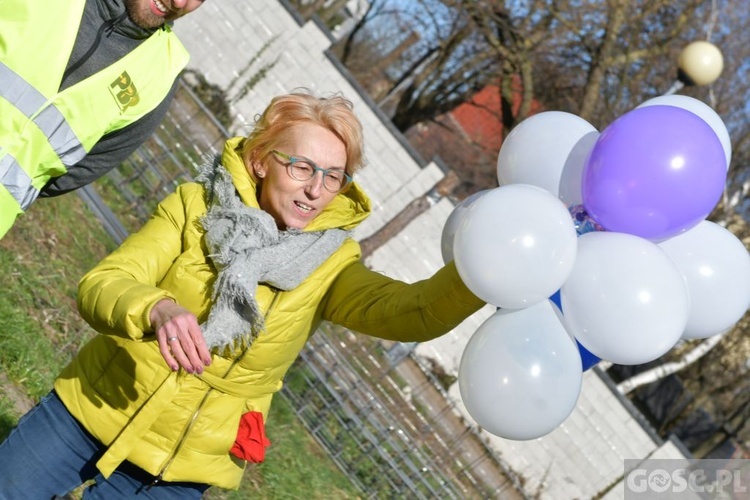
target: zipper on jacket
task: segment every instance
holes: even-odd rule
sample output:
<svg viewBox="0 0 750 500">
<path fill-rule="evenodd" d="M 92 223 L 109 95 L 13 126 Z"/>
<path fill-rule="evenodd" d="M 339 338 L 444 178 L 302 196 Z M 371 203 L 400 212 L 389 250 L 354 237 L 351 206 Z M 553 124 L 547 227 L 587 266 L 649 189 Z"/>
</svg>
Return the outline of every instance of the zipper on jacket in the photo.
<svg viewBox="0 0 750 500">
<path fill-rule="evenodd" d="M 177 443 L 176 447 L 159 473 L 146 489 L 148 491 L 152 487 L 161 482 L 164 473 L 174 460 L 185 440 L 200 411 L 214 388 L 209 388 L 205 394 L 197 408 L 183 431 L 181 436 Z M 234 362 L 227 371 L 224 376 L 228 375 L 229 371 L 235 366 Z M 244 351 L 238 359 L 241 359 L 246 351 Z"/>
<path fill-rule="evenodd" d="M 160 470 L 158 474 L 150 484 L 145 489 L 149 490 L 154 486 L 162 481 L 163 476 L 167 469 L 174 461 L 177 455 L 185 441 L 193 425 L 211 393 L 215 389 L 209 388 L 197 408 L 194 412 L 182 433 L 174 449 Z M 224 380 L 229 374 L 239 363 L 250 349 L 246 347 L 239 356 L 235 358 L 230 366 L 222 377 Z M 267 320 L 275 307 L 281 292 L 275 289 L 271 303 L 263 319 Z"/>
<path fill-rule="evenodd" d="M 122 23 L 127 18 L 127 11 L 125 10 L 118 16 L 107 20 L 99 27 L 94 41 L 85 54 L 81 57 L 65 71 L 61 82 L 64 82 L 68 76 L 81 67 L 94 53 L 100 44 L 102 35 L 106 32 L 106 36 L 109 37 L 118 25 Z"/>
</svg>

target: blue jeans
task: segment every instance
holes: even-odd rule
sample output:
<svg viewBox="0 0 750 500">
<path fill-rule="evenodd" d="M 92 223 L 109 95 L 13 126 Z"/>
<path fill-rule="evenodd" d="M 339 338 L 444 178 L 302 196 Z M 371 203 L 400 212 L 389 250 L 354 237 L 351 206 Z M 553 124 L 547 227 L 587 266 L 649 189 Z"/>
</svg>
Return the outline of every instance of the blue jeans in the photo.
<svg viewBox="0 0 750 500">
<path fill-rule="evenodd" d="M 43 398 L 39 404 L 22 417 L 17 426 L 0 446 L 0 500 L 49 499 L 56 495 L 62 496 L 92 478 L 96 481 L 84 491 L 83 498 L 87 500 L 102 499 L 200 499 L 209 485 L 185 482 L 158 482 L 151 488 L 154 477 L 131 464 L 125 462 L 106 480 L 94 465 L 106 448 L 87 432 L 67 410 L 54 391 Z"/>
</svg>

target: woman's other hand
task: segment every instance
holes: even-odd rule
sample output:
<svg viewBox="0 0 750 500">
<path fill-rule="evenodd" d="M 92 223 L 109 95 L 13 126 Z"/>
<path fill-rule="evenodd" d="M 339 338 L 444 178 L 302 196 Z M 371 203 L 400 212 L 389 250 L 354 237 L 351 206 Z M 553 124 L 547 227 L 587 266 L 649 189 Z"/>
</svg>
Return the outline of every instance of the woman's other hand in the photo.
<svg viewBox="0 0 750 500">
<path fill-rule="evenodd" d="M 154 306 L 150 313 L 150 321 L 155 333 L 161 354 L 169 367 L 173 370 L 178 370 L 180 366 L 190 373 L 202 373 L 205 366 L 211 365 L 211 357 L 195 315 L 172 300 L 168 299 L 163 299 Z"/>
</svg>

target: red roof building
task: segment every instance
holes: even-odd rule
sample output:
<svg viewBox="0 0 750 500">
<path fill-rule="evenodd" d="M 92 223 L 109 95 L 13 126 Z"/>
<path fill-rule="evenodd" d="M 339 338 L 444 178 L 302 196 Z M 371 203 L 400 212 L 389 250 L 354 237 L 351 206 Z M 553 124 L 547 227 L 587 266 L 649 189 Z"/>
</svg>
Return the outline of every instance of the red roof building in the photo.
<svg viewBox="0 0 750 500">
<path fill-rule="evenodd" d="M 438 155 L 447 166 L 456 172 L 464 183 L 455 196 L 460 199 L 477 191 L 497 186 L 496 161 L 503 139 L 502 111 L 499 86 L 489 85 L 478 92 L 468 101 L 460 105 L 452 111 L 437 118 L 434 123 L 421 123 L 406 132 L 406 136 L 423 157 L 430 159 Z M 521 103 L 521 93 L 517 91 L 512 107 L 515 114 Z M 531 112 L 538 112 L 542 107 L 535 103 Z"/>
</svg>

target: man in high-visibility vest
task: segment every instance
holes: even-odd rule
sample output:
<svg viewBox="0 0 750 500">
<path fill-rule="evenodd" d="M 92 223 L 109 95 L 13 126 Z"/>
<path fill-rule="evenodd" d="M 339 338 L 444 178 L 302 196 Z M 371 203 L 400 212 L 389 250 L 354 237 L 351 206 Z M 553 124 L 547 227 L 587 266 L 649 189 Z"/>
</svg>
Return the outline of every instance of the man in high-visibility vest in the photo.
<svg viewBox="0 0 750 500">
<path fill-rule="evenodd" d="M 118 165 L 152 134 L 165 114 L 174 92 L 177 78 L 190 56 L 170 28 L 172 22 L 202 6 L 204 0 L 74 0 L 46 2 L 31 2 L 27 0 L 2 0 L 0 4 L 0 238 L 6 234 L 18 216 L 40 196 L 57 196 L 84 186 Z"/>
</svg>

